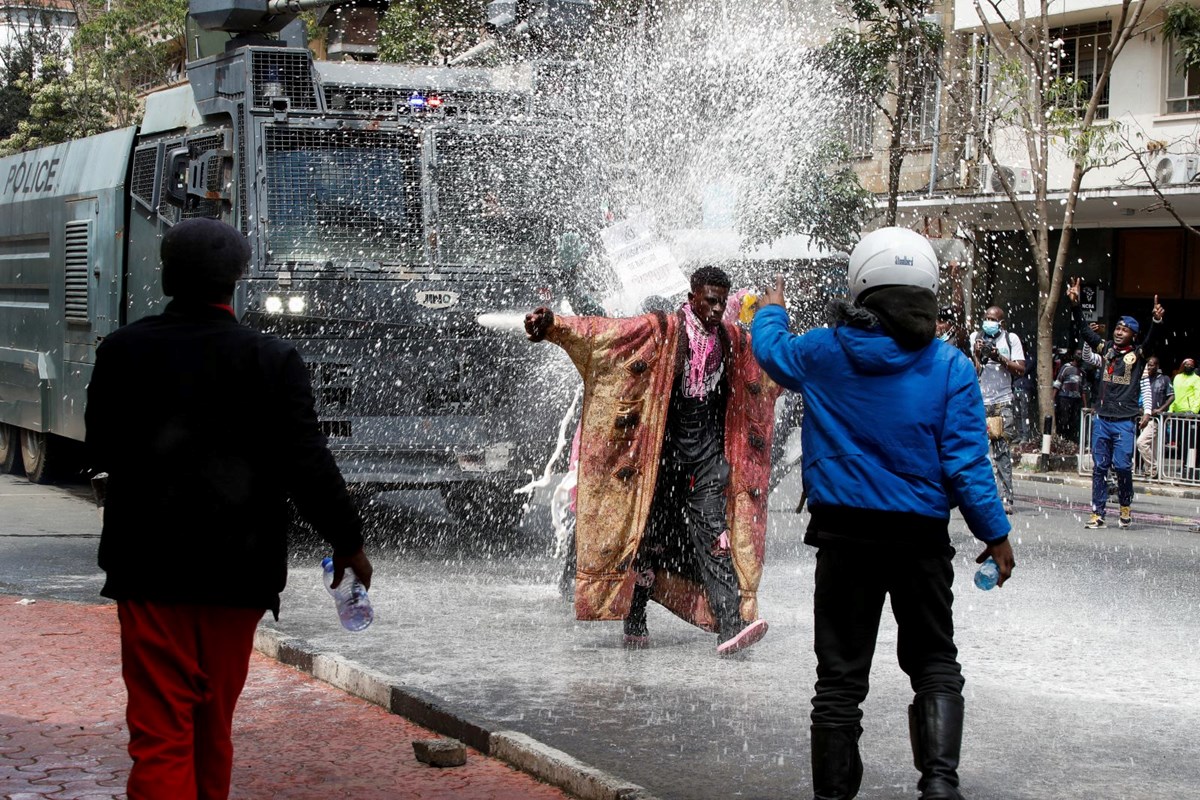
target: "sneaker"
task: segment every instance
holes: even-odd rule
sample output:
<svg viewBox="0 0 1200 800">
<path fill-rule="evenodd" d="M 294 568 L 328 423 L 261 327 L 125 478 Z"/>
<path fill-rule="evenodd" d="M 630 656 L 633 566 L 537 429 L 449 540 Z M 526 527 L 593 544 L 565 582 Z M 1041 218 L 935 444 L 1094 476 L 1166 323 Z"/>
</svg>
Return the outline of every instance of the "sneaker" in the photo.
<svg viewBox="0 0 1200 800">
<path fill-rule="evenodd" d="M 1008 516 L 1012 516 L 1014 513 L 1014 505 L 1012 501 L 1003 502 L 1004 512 Z"/>
<path fill-rule="evenodd" d="M 718 645 L 717 650 L 718 655 L 728 655 L 749 647 L 761 640 L 768 630 L 768 623 L 762 618 L 748 624 L 738 633 Z"/>
<path fill-rule="evenodd" d="M 1089 521 L 1085 524 L 1085 528 L 1090 529 L 1102 529 L 1106 527 L 1106 525 L 1104 517 L 1098 514 L 1093 513 L 1091 516 Z"/>
<path fill-rule="evenodd" d="M 1119 528 L 1126 529 L 1131 526 L 1132 520 L 1131 508 L 1128 506 L 1121 506 L 1118 520 Z"/>
</svg>

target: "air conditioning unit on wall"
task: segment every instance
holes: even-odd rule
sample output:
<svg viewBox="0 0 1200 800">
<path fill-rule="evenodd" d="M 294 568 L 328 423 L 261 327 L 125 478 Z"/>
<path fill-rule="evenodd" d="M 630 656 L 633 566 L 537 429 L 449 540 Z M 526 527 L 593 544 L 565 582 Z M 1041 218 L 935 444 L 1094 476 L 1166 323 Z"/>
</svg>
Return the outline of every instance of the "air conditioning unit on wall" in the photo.
<svg viewBox="0 0 1200 800">
<path fill-rule="evenodd" d="M 1160 186 L 1186 184 L 1194 182 L 1200 175 L 1200 156 L 1192 155 L 1176 155 L 1168 154 L 1160 157 L 1155 164 L 1154 171 L 1155 183 Z"/>
<path fill-rule="evenodd" d="M 1033 188 L 1033 179 L 1032 170 L 1026 167 L 994 166 L 989 163 L 983 163 L 979 169 L 979 191 L 983 194 L 1004 194 L 1004 187 L 998 172 L 1003 171 L 1013 191 L 1018 194 L 1032 192 Z"/>
</svg>

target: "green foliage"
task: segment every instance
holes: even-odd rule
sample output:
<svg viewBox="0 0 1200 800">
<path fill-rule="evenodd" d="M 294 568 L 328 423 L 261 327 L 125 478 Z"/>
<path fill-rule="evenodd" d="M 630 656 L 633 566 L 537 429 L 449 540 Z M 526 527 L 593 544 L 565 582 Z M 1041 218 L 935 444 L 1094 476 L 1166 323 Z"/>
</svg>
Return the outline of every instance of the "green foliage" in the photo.
<svg viewBox="0 0 1200 800">
<path fill-rule="evenodd" d="M 752 244 L 767 243 L 786 235 L 800 233 L 808 235 L 817 247 L 833 251 L 850 249 L 861 231 L 873 202 L 872 194 L 863 188 L 850 164 L 850 155 L 845 142 L 830 140 L 802 156 L 788 167 L 788 174 L 780 184 L 770 184 L 771 190 L 782 188 L 786 195 L 785 202 L 773 202 L 764 206 L 772 210 L 769 215 L 756 215 L 749 207 L 751 203 L 743 203 L 738 213 L 739 231 Z"/>
<path fill-rule="evenodd" d="M 86 62 L 68 70 L 65 61 L 48 58 L 37 78 L 23 77 L 18 82 L 19 87 L 30 94 L 31 101 L 27 117 L 19 122 L 15 132 L 0 143 L 0 155 L 5 155 L 99 133 L 111 129 L 113 117 L 117 115 L 132 116 L 136 106 L 134 96 L 117 91 L 98 71 L 96 65 Z"/>
<path fill-rule="evenodd" d="M 816 174 L 817 179 L 800 186 L 795 201 L 800 209 L 809 209 L 809 214 L 804 214 L 807 230 L 814 244 L 823 249 L 849 251 L 862 230 L 867 216 L 873 206 L 873 196 L 860 185 L 857 175 L 849 165 L 848 160 L 842 160 L 837 166 Z"/>
<path fill-rule="evenodd" d="M 86 0 L 86 13 L 74 40 L 75 58 L 78 63 L 86 61 L 110 81 L 116 91 L 134 93 L 140 87 L 161 82 L 170 58 L 170 42 L 184 39 L 188 0 L 126 0 L 120 3 L 112 3 L 107 0 Z M 117 120 L 122 124 L 131 120 Z"/>
<path fill-rule="evenodd" d="M 932 0 L 849 0 L 844 12 L 854 24 L 854 28 L 837 28 L 820 56 L 843 76 L 847 85 L 855 87 L 875 97 L 896 89 L 896 71 L 921 56 L 936 54 L 944 42 L 944 33 L 939 24 L 923 21 L 934 7 Z"/>
<path fill-rule="evenodd" d="M 836 30 L 830 41 L 821 48 L 818 57 L 831 74 L 842 76 L 844 85 L 851 93 L 870 98 L 881 97 L 891 86 L 893 81 L 889 66 L 895 51 L 895 43 L 887 39 L 865 38 L 850 30 L 845 28 Z"/>
<path fill-rule="evenodd" d="M 54 26 L 53 13 L 49 10 L 39 15 L 31 14 L 35 18 L 28 27 L 16 29 L 9 42 L 0 51 L 0 141 L 16 132 L 19 122 L 28 116 L 32 98 L 28 90 L 28 77 L 40 74 L 46 60 L 50 58 L 62 58 L 67 47 L 62 33 Z"/>
<path fill-rule="evenodd" d="M 1178 68 L 1182 74 L 1192 67 L 1200 66 L 1200 9 L 1184 2 L 1175 2 L 1165 8 L 1164 13 L 1163 35 L 1173 41 L 1181 58 Z"/>
<path fill-rule="evenodd" d="M 483 4 L 474 0 L 398 0 L 392 2 L 380 21 L 379 42 L 379 60 L 391 62 L 441 64 L 451 54 L 468 48 L 478 40 L 483 21 Z"/>
<path fill-rule="evenodd" d="M 436 63 L 435 57 L 438 52 L 437 43 L 432 33 L 423 26 L 417 10 L 410 6 L 397 3 L 390 5 L 380 21 L 379 50 L 379 60 L 390 62 L 419 63 Z"/>
<path fill-rule="evenodd" d="M 895 212 L 903 162 L 909 147 L 907 138 L 914 132 L 911 125 L 913 111 L 919 108 L 939 61 L 944 38 L 940 23 L 925 21 L 934 8 L 934 0 L 848 0 L 844 11 L 855 25 L 837 30 L 821 55 L 836 71 L 852 103 L 870 102 L 879 108 L 888 125 L 888 212 L 884 224 L 895 224 Z"/>
<path fill-rule="evenodd" d="M 39 70 L 24 71 L 12 85 L 29 98 L 26 113 L 0 145 L 0 151 L 10 153 L 90 135 L 135 122 L 138 109 L 137 93 L 142 86 L 162 83 L 173 55 L 172 42 L 182 41 L 188 0 L 129 0 L 106 7 L 106 0 L 87 0 L 75 6 L 81 22 L 72 41 L 69 58 L 64 52 L 47 57 Z"/>
<path fill-rule="evenodd" d="M 316 12 L 312 10 L 308 10 L 299 13 L 298 18 L 304 22 L 306 39 L 311 42 L 320 38 L 323 36 L 323 29 L 318 23 Z"/>
</svg>

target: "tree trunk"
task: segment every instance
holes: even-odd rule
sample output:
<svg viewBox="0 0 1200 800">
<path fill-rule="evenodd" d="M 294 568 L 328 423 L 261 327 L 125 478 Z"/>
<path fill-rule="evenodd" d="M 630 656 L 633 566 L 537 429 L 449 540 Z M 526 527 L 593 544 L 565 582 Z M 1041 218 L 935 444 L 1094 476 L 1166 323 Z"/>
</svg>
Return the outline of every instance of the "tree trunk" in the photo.
<svg viewBox="0 0 1200 800">
<path fill-rule="evenodd" d="M 896 104 L 891 126 L 888 156 L 888 202 L 885 217 L 885 226 L 895 226 L 898 213 L 898 196 L 900 188 L 901 171 L 906 155 L 906 146 L 904 141 L 908 120 L 912 88 L 910 69 L 912 50 L 911 37 L 901 37 L 897 65 Z"/>
</svg>

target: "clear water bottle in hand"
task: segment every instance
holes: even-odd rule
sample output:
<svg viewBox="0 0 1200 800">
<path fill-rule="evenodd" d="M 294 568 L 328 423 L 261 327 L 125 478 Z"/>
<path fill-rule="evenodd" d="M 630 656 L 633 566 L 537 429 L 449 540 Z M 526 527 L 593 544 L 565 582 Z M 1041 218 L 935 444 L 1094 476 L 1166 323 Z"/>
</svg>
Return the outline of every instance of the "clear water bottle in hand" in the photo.
<svg viewBox="0 0 1200 800">
<path fill-rule="evenodd" d="M 367 591 L 350 567 L 346 569 L 341 583 L 336 589 L 331 587 L 334 576 L 333 558 L 325 557 L 322 562 L 324 584 L 335 601 L 341 623 L 349 631 L 360 631 L 369 626 L 373 620 L 373 610 L 369 600 Z"/>
<path fill-rule="evenodd" d="M 974 577 L 974 582 L 977 588 L 984 590 L 990 590 L 996 586 L 998 582 L 1000 574 L 998 566 L 990 556 L 981 564 Z"/>
</svg>

